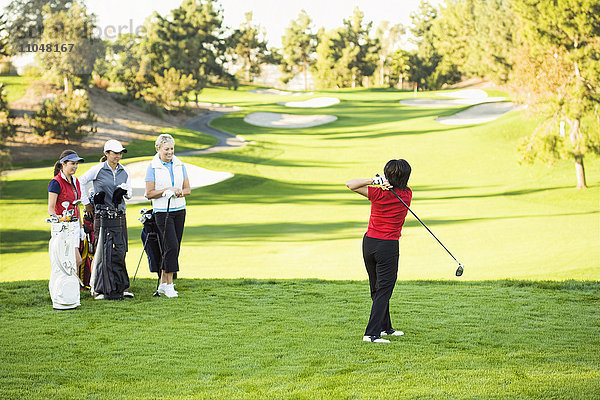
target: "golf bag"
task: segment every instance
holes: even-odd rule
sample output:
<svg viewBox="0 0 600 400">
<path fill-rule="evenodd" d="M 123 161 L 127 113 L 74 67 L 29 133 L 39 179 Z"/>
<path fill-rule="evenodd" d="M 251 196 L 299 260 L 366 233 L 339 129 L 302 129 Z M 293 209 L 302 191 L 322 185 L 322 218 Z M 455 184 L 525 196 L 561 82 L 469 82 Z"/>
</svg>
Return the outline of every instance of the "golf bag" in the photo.
<svg viewBox="0 0 600 400">
<path fill-rule="evenodd" d="M 140 219 L 143 223 L 143 228 L 141 232 L 141 239 L 144 246 L 143 250 L 145 251 L 147 255 L 150 272 L 158 273 L 160 277 L 160 269 L 162 262 L 162 254 L 159 230 L 156 225 L 155 217 L 152 210 L 146 210 Z"/>
<path fill-rule="evenodd" d="M 100 224 L 99 236 L 92 265 L 92 271 L 91 286 L 93 295 L 99 294 L 103 294 L 105 299 L 114 300 L 122 300 L 124 291 L 129 287 L 129 279 L 125 265 L 125 255 L 126 251 L 125 236 L 122 227 L 121 217 L 124 215 L 113 207 L 96 205 L 96 212 L 99 216 Z"/>
<path fill-rule="evenodd" d="M 82 259 L 82 263 L 80 264 L 77 272 L 78 276 L 82 283 L 81 289 L 90 290 L 91 267 L 92 265 L 94 253 L 93 219 L 86 215 L 83 219 L 83 227 L 85 234 L 85 238 L 80 248 L 80 252 Z"/>
<path fill-rule="evenodd" d="M 49 289 L 54 309 L 70 309 L 75 308 L 80 305 L 80 280 L 78 279 L 76 262 L 75 249 L 79 246 L 80 236 L 80 226 L 78 221 L 72 221 L 70 222 L 52 222 L 51 227 L 51 238 L 49 242 L 49 252 L 51 264 L 51 272 L 49 282 Z"/>
</svg>

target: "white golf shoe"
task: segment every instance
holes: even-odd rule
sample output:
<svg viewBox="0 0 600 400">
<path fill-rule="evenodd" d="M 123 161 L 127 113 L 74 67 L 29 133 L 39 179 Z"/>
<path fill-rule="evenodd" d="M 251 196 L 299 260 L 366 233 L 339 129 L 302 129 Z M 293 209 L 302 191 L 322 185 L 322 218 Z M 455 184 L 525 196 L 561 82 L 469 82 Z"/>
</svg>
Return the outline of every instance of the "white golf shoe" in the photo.
<svg viewBox="0 0 600 400">
<path fill-rule="evenodd" d="M 157 290 L 159 294 L 166 294 L 166 288 L 167 284 L 165 283 L 160 283 L 159 287 L 158 285 L 158 290 Z"/>
<path fill-rule="evenodd" d="M 389 329 L 391 330 L 382 331 L 381 334 L 381 336 L 389 335 L 394 336 L 403 336 L 405 332 L 401 331 L 397 331 L 393 329 Z"/>
<path fill-rule="evenodd" d="M 165 287 L 164 291 L 164 295 L 169 298 L 171 298 L 178 297 L 178 293 L 179 292 L 175 291 L 174 286 L 173 284 L 166 284 Z"/>
<path fill-rule="evenodd" d="M 384 339 L 378 336 L 363 336 L 363 341 L 375 343 L 390 343 L 390 341 L 386 339 Z"/>
</svg>

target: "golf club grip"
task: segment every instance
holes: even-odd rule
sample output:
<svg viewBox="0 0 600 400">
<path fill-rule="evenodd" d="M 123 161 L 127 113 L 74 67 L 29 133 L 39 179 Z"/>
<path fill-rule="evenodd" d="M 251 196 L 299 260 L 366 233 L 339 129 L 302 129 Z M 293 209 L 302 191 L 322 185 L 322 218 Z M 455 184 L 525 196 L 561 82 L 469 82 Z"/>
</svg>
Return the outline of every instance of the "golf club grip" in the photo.
<svg viewBox="0 0 600 400">
<path fill-rule="evenodd" d="M 435 235 L 420 219 L 410 208 L 393 189 L 392 187 L 390 190 L 398 200 L 400 200 L 402 203 L 411 213 L 428 231 L 448 253 L 456 262 L 460 264 L 459 262 L 452 254 Z"/>
</svg>

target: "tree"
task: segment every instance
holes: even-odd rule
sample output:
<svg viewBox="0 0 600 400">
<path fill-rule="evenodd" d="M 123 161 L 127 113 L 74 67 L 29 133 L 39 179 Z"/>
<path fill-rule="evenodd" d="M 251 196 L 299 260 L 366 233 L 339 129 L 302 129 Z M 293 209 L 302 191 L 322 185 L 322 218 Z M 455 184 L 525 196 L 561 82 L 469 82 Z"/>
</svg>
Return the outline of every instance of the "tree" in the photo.
<svg viewBox="0 0 600 400">
<path fill-rule="evenodd" d="M 44 29 L 44 15 L 42 11 L 44 7 L 48 7 L 50 13 L 65 11 L 78 0 L 13 0 L 5 7 L 5 15 L 8 22 L 8 38 L 9 50 L 11 54 L 17 53 L 20 49 L 21 44 L 40 42 Z"/>
<path fill-rule="evenodd" d="M 363 78 L 372 76 L 377 67 L 378 59 L 378 54 L 381 48 L 378 40 L 370 37 L 370 33 L 373 23 L 371 21 L 363 25 L 364 13 L 357 7 L 355 7 L 351 18 L 343 20 L 344 28 L 341 32 L 341 35 L 346 44 L 342 61 L 352 73 L 352 88 L 356 87 L 356 82 L 362 82 Z"/>
<path fill-rule="evenodd" d="M 346 87 L 349 81 L 348 72 L 340 62 L 343 55 L 344 44 L 340 32 L 341 28 L 330 30 L 326 32 L 321 28 L 318 34 L 320 40 L 316 50 L 316 61 L 313 67 L 313 75 L 318 85 L 323 88 L 332 88 Z"/>
<path fill-rule="evenodd" d="M 567 1 L 541 0 L 513 0 L 514 10 L 520 21 L 522 42 L 516 53 L 516 59 L 512 82 L 514 86 L 530 94 L 523 97 L 532 107 L 546 117 L 533 134 L 523 140 L 520 149 L 524 161 L 532 161 L 537 158 L 551 162 L 559 158 L 574 160 L 578 188 L 586 188 L 584 157 L 589 154 L 600 155 L 600 121 L 598 115 L 600 100 L 600 3 L 596 0 Z"/>
<path fill-rule="evenodd" d="M 409 79 L 418 83 L 419 86 L 428 89 L 436 89 L 440 87 L 443 82 L 443 78 L 439 74 L 435 74 L 436 68 L 441 61 L 442 57 L 435 48 L 435 41 L 432 29 L 434 22 L 438 16 L 437 10 L 430 4 L 426 0 L 421 0 L 418 11 L 414 12 L 410 15 L 413 24 L 410 30 L 414 37 L 413 41 L 417 46 L 417 50 L 410 53 L 410 64 Z"/>
<path fill-rule="evenodd" d="M 49 6 L 44 7 L 45 18 L 43 22 L 44 26 L 41 41 L 45 49 L 36 53 L 42 65 L 49 73 L 63 79 L 64 85 L 64 91 L 68 92 L 77 77 L 84 82 L 89 81 L 96 59 L 104 55 L 104 42 L 98 38 L 93 37 L 93 31 L 95 24 L 95 15 L 88 15 L 84 7 L 75 2 L 67 11 L 53 12 Z M 61 51 L 55 51 L 56 47 Z"/>
<path fill-rule="evenodd" d="M 317 47 L 317 60 L 313 69 L 316 78 L 321 87 L 356 87 L 357 83 L 362 84 L 364 78 L 372 76 L 377 66 L 380 47 L 378 40 L 369 36 L 373 22 L 363 24 L 364 14 L 355 6 L 352 18 L 343 20 L 344 26 L 340 28 L 326 32 L 321 31 L 318 36 L 321 39 Z"/>
<path fill-rule="evenodd" d="M 272 60 L 269 50 L 267 48 L 267 43 L 264 37 L 264 31 L 259 25 L 252 22 L 252 12 L 247 12 L 245 15 L 246 20 L 233 33 L 230 40 L 233 51 L 242 61 L 242 68 L 245 72 L 245 78 L 247 82 L 252 82 L 253 77 L 260 75 L 261 69 L 261 65 Z"/>
<path fill-rule="evenodd" d="M 317 40 L 317 35 L 312 32 L 311 26 L 312 22 L 305 10 L 302 10 L 296 20 L 292 20 L 286 29 L 285 33 L 282 37 L 282 45 L 283 61 L 282 65 L 284 72 L 289 71 L 291 76 L 285 77 L 288 79 L 298 71 L 303 72 L 305 91 L 308 91 L 308 72 L 309 66 L 313 64 L 313 56 L 316 50 Z"/>
<path fill-rule="evenodd" d="M 61 94 L 52 99 L 45 100 L 40 110 L 33 115 L 29 122 L 33 129 L 38 135 L 43 136 L 47 134 L 54 138 L 63 139 L 67 145 L 73 140 L 77 140 L 90 133 L 95 133 L 96 131 L 94 124 L 97 120 L 96 116 L 90 109 L 88 96 L 86 91 L 82 89 L 72 91 Z M 87 130 L 83 127 L 90 127 Z"/>
<path fill-rule="evenodd" d="M 7 138 L 14 136 L 16 132 L 17 126 L 14 122 L 15 115 L 13 111 L 8 108 L 8 104 L 6 98 L 6 93 L 2 83 L 0 83 L 0 172 L 7 169 L 10 165 L 10 156 L 5 143 Z"/>
<path fill-rule="evenodd" d="M 384 86 L 387 80 L 391 86 L 398 81 L 398 71 L 392 71 L 393 55 L 399 51 L 402 41 L 402 37 L 406 32 L 406 30 L 402 24 L 390 25 L 390 21 L 382 21 L 376 30 L 375 36 L 379 41 L 381 48 L 379 55 L 379 63 L 378 67 L 379 73 L 379 86 Z M 393 73 L 396 77 L 390 77 Z"/>
<path fill-rule="evenodd" d="M 224 68 L 226 48 L 226 43 L 222 38 L 223 34 L 222 21 L 223 21 L 222 10 L 215 0 L 184 0 L 180 7 L 171 11 L 167 17 L 163 17 L 156 13 L 147 23 L 146 38 L 142 44 L 143 48 L 147 49 L 148 58 L 143 61 L 140 67 L 141 71 L 149 67 L 154 75 L 161 76 L 168 70 L 173 68 L 185 75 L 191 75 L 195 82 L 193 90 L 197 101 L 198 95 L 211 79 L 225 81 L 231 83 L 235 79 Z"/>
<path fill-rule="evenodd" d="M 93 70 L 101 76 L 107 78 L 112 82 L 118 82 L 122 84 L 126 91 L 126 96 L 131 100 L 135 99 L 141 96 L 143 89 L 147 87 L 148 80 L 146 75 L 150 72 L 144 70 L 145 66 L 144 61 L 146 54 L 142 45 L 142 37 L 129 33 L 119 35 L 115 40 L 106 44 L 106 54 L 104 58 L 97 60 Z"/>
<path fill-rule="evenodd" d="M 402 89 L 404 79 L 410 69 L 409 58 L 409 54 L 405 51 L 400 49 L 393 53 L 389 61 L 388 67 L 389 69 L 389 80 L 390 86 L 397 86 Z"/>
<path fill-rule="evenodd" d="M 8 26 L 7 17 L 4 15 L 0 17 L 0 58 L 9 56 L 9 49 Z"/>
<path fill-rule="evenodd" d="M 447 1 L 446 7 L 441 7 L 438 17 L 434 21 L 431 28 L 436 51 L 441 55 L 440 64 L 435 68 L 439 71 L 460 71 L 461 75 L 470 76 L 488 77 L 497 82 L 504 83 L 507 79 L 512 66 L 510 55 L 514 46 L 513 39 L 516 29 L 514 22 L 515 18 L 509 4 L 509 0 L 489 0 L 484 2 L 473 0 Z"/>
<path fill-rule="evenodd" d="M 145 97 L 154 101 L 162 106 L 166 109 L 172 111 L 176 111 L 184 109 L 188 101 L 190 93 L 194 90 L 196 83 L 191 74 L 185 75 L 174 68 L 170 68 L 161 75 L 154 75 L 156 86 L 150 87 L 145 91 Z"/>
</svg>

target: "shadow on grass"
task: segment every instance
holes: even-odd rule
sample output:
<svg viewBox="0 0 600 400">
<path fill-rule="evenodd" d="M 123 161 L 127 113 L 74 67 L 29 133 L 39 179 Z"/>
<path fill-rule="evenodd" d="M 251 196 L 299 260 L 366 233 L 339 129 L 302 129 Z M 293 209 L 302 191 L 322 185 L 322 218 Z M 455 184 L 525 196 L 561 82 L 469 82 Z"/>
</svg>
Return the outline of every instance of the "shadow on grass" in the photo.
<svg viewBox="0 0 600 400">
<path fill-rule="evenodd" d="M 367 221 L 358 222 L 354 221 L 332 222 L 327 223 L 290 221 L 286 222 L 247 223 L 229 224 L 211 224 L 185 227 L 184 243 L 188 244 L 227 241 L 254 242 L 262 242 L 266 240 L 276 242 L 309 242 L 337 240 L 358 237 L 354 232 L 362 227 L 366 229 Z M 309 235 L 309 237 L 299 237 L 295 235 Z M 347 233 L 342 235 L 342 231 Z"/>
<path fill-rule="evenodd" d="M 24 253 L 44 250 L 48 250 L 48 243 L 50 239 L 50 229 L 46 230 L 37 230 L 25 229 L 21 230 L 13 229 L 2 229 L 0 232 L 0 254 L 15 253 Z"/>
<path fill-rule="evenodd" d="M 48 175 L 47 179 L 29 179 L 5 181 L 1 196 L 2 204 L 8 205 L 13 204 L 17 206 L 25 200 L 34 200 L 46 202 L 47 198 L 40 195 L 42 193 L 47 196 L 49 182 L 53 179 L 51 168 L 48 168 Z"/>
</svg>

